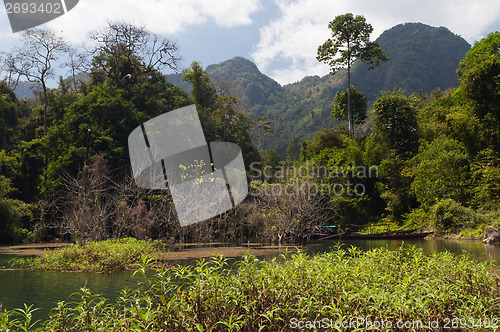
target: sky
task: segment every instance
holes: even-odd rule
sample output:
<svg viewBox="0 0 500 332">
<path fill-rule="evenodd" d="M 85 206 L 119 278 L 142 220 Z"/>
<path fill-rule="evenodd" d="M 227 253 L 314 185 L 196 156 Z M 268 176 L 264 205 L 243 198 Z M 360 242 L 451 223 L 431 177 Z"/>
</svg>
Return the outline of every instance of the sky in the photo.
<svg viewBox="0 0 500 332">
<path fill-rule="evenodd" d="M 54 30 L 63 35 L 67 41 L 77 47 L 88 42 L 90 33 L 106 27 L 107 22 L 124 21 L 139 25 L 145 25 L 148 30 L 177 43 L 182 60 L 181 69 L 189 66 L 191 62 L 198 61 L 205 67 L 240 55 L 255 62 L 259 69 L 282 85 L 299 81 L 306 76 L 327 74 L 330 68 L 316 60 L 317 47 L 330 37 L 328 23 L 338 15 L 350 12 L 356 15 L 363 15 L 373 27 L 372 40 L 376 39 L 382 32 L 398 24 L 409 22 L 419 22 L 438 27 L 443 25 L 472 44 L 492 32 L 500 30 L 500 0 L 423 0 L 417 1 L 399 0 L 239 0 L 80 0 L 77 6 L 66 14 L 37 28 Z M 0 51 L 8 52 L 20 43 L 22 32 L 12 33 L 5 8 L 0 5 Z"/>
</svg>

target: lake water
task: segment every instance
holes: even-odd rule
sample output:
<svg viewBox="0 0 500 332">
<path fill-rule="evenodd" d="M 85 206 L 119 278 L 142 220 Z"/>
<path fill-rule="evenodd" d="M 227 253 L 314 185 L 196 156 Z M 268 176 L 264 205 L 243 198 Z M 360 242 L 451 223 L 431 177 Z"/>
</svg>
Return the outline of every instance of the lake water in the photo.
<svg viewBox="0 0 500 332">
<path fill-rule="evenodd" d="M 120 292 L 124 287 L 135 288 L 142 279 L 138 276 L 133 278 L 133 272 L 125 272 L 106 274 L 62 272 L 49 272 L 14 270 L 0 270 L 0 301 L 4 308 L 11 309 L 23 307 L 23 303 L 42 309 L 34 315 L 36 319 L 45 320 L 51 308 L 55 307 L 58 301 L 63 300 L 67 302 L 76 301 L 79 297 L 70 297 L 70 295 L 85 286 L 90 289 L 92 293 L 101 295 L 113 301 L 120 296 Z M 420 246 L 425 253 L 439 252 L 447 250 L 455 254 L 468 253 L 471 258 L 479 260 L 493 260 L 500 266 L 500 245 L 484 245 L 479 241 L 465 241 L 434 239 L 406 241 L 405 239 L 404 244 Z M 363 250 L 368 250 L 383 247 L 393 250 L 401 246 L 402 240 L 355 240 L 351 241 L 341 241 L 341 243 L 356 246 Z M 336 246 L 339 240 L 312 243 L 303 247 L 308 253 L 313 254 L 329 251 Z M 282 251 L 277 250 L 268 250 L 263 254 L 257 256 L 261 259 L 271 259 L 280 255 Z M 184 265 L 189 264 L 195 264 L 191 254 L 189 259 L 179 259 L 174 262 Z M 0 266 L 6 266 L 8 261 L 13 255 L 0 255 Z"/>
</svg>

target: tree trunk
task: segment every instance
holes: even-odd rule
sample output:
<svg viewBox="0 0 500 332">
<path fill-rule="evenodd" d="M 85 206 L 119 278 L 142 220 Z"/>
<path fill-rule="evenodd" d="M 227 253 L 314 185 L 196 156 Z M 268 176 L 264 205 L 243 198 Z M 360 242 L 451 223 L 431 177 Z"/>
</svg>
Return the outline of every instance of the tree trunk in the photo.
<svg viewBox="0 0 500 332">
<path fill-rule="evenodd" d="M 348 87 L 347 92 L 348 98 L 347 102 L 348 114 L 348 122 L 349 134 L 351 138 L 354 138 L 354 125 L 352 116 L 351 105 L 351 97 L 350 88 L 351 84 L 350 73 L 351 66 L 349 60 L 348 65 Z"/>
<path fill-rule="evenodd" d="M 348 66 L 347 71 L 348 69 L 348 87 L 347 92 L 348 98 L 347 102 L 348 124 L 349 136 L 354 139 L 354 125 L 352 117 L 351 104 L 351 95 L 350 91 L 351 81 L 350 73 L 351 67 L 350 44 L 350 40 L 348 39 L 347 39 L 347 50 L 349 55 L 348 56 L 347 62 Z"/>
<path fill-rule="evenodd" d="M 47 96 L 47 88 L 44 80 L 42 80 L 42 84 L 44 99 L 44 104 L 43 121 L 44 127 L 43 134 L 44 138 L 46 137 L 47 129 L 47 103 L 48 105 Z M 43 172 L 44 181 L 48 180 L 47 179 L 47 172 L 46 174 L 47 166 L 47 152 L 45 148 L 44 150 L 43 161 L 44 165 Z"/>
<path fill-rule="evenodd" d="M 42 85 L 44 98 L 44 110 L 43 117 L 44 129 L 43 133 L 44 137 L 46 136 L 47 126 L 47 88 L 45 84 L 46 83 L 42 81 Z"/>
</svg>

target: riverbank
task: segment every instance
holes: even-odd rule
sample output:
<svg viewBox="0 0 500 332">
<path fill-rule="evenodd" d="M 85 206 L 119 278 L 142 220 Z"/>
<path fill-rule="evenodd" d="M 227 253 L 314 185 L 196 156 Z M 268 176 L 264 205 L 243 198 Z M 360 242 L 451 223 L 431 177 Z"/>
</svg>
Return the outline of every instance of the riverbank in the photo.
<svg viewBox="0 0 500 332">
<path fill-rule="evenodd" d="M 0 246 L 0 255 L 5 255 L 28 256 L 39 256 L 43 255 L 46 251 L 46 249 L 56 250 L 62 248 L 66 246 L 71 245 L 71 243 L 32 243 L 28 244 L 5 246 Z"/>
<path fill-rule="evenodd" d="M 66 272 L 102 272 L 106 273 L 136 269 L 144 260 L 160 265 L 182 260 L 192 260 L 220 256 L 231 258 L 240 257 L 245 254 L 252 254 L 258 256 L 271 255 L 283 250 L 294 250 L 300 248 L 296 246 L 268 246 L 261 244 L 250 244 L 238 246 L 228 246 L 224 243 L 210 244 L 185 244 L 168 247 L 159 241 L 150 242 L 137 240 L 132 238 L 125 238 L 120 240 L 92 241 L 80 245 L 72 244 L 49 244 L 29 245 L 5 247 L 0 253 L 21 256 L 12 259 L 9 263 L 14 268 L 43 271 Z M 38 256 L 36 257 L 21 257 L 23 256 Z"/>
<path fill-rule="evenodd" d="M 420 248 L 404 246 L 397 250 L 377 249 L 364 252 L 355 248 L 346 249 L 338 248 L 328 253 L 310 256 L 302 252 L 283 254 L 281 264 L 275 260 L 263 261 L 249 255 L 243 256 L 233 270 L 225 258 L 219 257 L 201 261 L 195 266 L 175 266 L 168 268 L 153 268 L 154 277 L 146 277 L 146 270 L 152 267 L 145 263 L 140 271 L 147 291 L 128 291 L 113 305 L 83 287 L 79 293 L 80 300 L 71 303 L 61 302 L 39 331 L 102 330 L 116 329 L 158 331 L 167 328 L 179 331 L 201 330 L 206 331 L 233 330 L 244 331 L 279 331 L 302 327 L 346 330 L 345 325 L 366 330 L 368 324 L 391 324 L 392 331 L 407 331 L 409 323 L 417 331 L 425 329 L 430 324 L 438 329 L 455 326 L 454 330 L 490 330 L 500 324 L 498 302 L 500 294 L 496 282 L 497 276 L 490 262 L 477 262 L 465 256 L 455 256 L 448 252 L 425 254 Z M 14 330 L 26 322 L 26 315 L 18 311 L 0 312 L 0 323 Z M 354 327 L 348 324 L 362 324 Z"/>
<path fill-rule="evenodd" d="M 12 267 L 31 270 L 62 272 L 103 272 L 105 273 L 135 269 L 144 261 L 154 262 L 158 262 L 162 245 L 160 241 L 149 242 L 130 238 L 123 238 L 123 239 L 99 241 L 91 241 L 80 245 L 74 244 L 63 246 L 55 250 L 45 250 L 42 256 L 31 258 L 20 257 L 14 258 L 9 262 Z"/>
<path fill-rule="evenodd" d="M 187 264 L 198 259 L 208 258 L 221 255 L 227 258 L 238 258 L 245 254 L 252 254 L 260 258 L 270 259 L 279 255 L 286 250 L 306 249 L 311 254 L 328 251 L 330 246 L 337 241 L 318 241 L 305 245 L 274 246 L 261 243 L 246 243 L 238 245 L 234 245 L 227 243 L 193 243 L 166 245 L 158 241 L 154 242 L 140 241 L 133 239 L 123 239 L 118 241 L 112 240 L 97 242 L 90 242 L 84 245 L 76 245 L 63 243 L 36 244 L 5 247 L 0 247 L 0 254 L 7 254 L 17 257 L 12 261 L 17 268 L 45 271 L 63 271 L 110 272 L 134 269 L 141 261 L 141 252 L 154 254 L 150 258 L 160 264 L 170 265 L 181 262 Z M 483 244 L 480 239 L 470 239 L 450 237 L 434 237 L 422 240 L 395 240 L 387 244 L 383 241 L 372 240 L 366 241 L 346 240 L 337 242 L 359 247 L 366 251 L 377 247 L 389 245 L 393 249 L 404 243 L 411 243 L 425 248 L 426 253 L 450 250 L 456 254 L 460 254 L 464 250 L 470 252 L 475 259 L 483 260 L 492 259 L 500 263 L 500 245 L 496 244 L 490 245 Z M 100 256 L 105 260 L 105 268 L 101 267 Z M 1 264 L 7 267 L 7 259 Z M 39 256 L 29 258 L 24 256 Z"/>
</svg>

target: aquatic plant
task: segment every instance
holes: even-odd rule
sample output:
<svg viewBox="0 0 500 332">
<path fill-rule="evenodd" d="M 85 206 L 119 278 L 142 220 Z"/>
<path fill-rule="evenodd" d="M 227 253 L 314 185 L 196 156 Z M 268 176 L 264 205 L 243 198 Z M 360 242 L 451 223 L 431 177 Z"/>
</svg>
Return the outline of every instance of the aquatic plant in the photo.
<svg viewBox="0 0 500 332">
<path fill-rule="evenodd" d="M 500 323 L 500 294 L 494 278 L 494 267 L 491 262 L 477 262 L 464 255 L 457 256 L 444 252 L 425 255 L 420 248 L 404 246 L 394 251 L 380 248 L 365 252 L 355 248 L 335 248 L 332 252 L 311 256 L 301 251 L 283 253 L 280 260 L 262 261 L 251 255 L 244 255 L 240 261 L 229 267 L 226 258 L 219 256 L 208 260 L 200 259 L 195 266 L 182 266 L 154 268 L 155 260 L 142 257 L 141 268 L 134 273 L 143 279 L 143 290 L 124 290 L 115 305 L 84 288 L 75 294 L 79 299 L 73 302 L 60 302 L 52 311 L 50 317 L 39 329 L 46 331 L 286 331 L 302 326 L 317 330 L 366 330 L 371 324 L 391 322 L 391 330 L 396 331 L 444 329 L 447 324 L 455 330 L 489 330 Z M 5 311 L 0 314 L 0 327 L 17 328 L 24 325 L 21 312 Z M 152 269 L 155 275 L 151 278 L 148 271 Z"/>
</svg>

